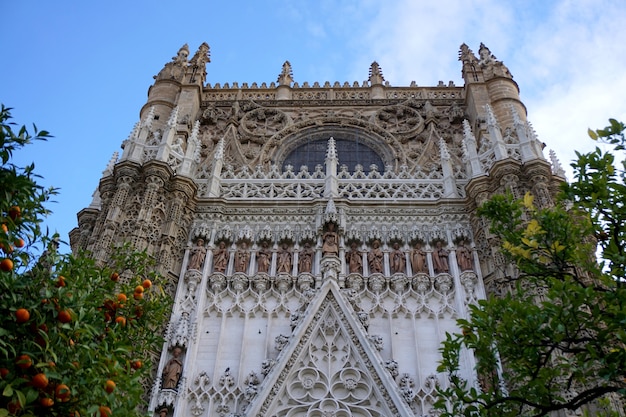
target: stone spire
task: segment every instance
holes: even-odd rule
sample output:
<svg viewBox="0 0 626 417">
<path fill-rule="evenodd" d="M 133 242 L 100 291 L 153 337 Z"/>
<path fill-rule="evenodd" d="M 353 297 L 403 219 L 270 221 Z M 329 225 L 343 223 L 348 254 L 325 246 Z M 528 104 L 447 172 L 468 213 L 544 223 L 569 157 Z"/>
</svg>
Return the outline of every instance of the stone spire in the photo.
<svg viewBox="0 0 626 417">
<path fill-rule="evenodd" d="M 385 82 L 382 72 L 382 70 L 379 65 L 375 60 L 371 65 L 369 71 L 369 76 L 368 80 L 369 80 L 371 86 L 379 84 L 383 84 L 384 80 Z"/>
<path fill-rule="evenodd" d="M 565 179 L 566 175 L 565 171 L 562 166 L 554 151 L 555 150 L 549 150 L 549 155 L 552 167 L 552 171 L 554 175 Z"/>
<path fill-rule="evenodd" d="M 113 174 L 113 170 L 116 163 L 118 159 L 119 154 L 116 150 L 113 154 L 106 167 L 102 174 L 103 174 L 103 177 L 108 176 Z"/>
<path fill-rule="evenodd" d="M 278 85 L 281 86 L 290 86 L 293 81 L 293 76 L 292 69 L 291 65 L 289 61 L 285 61 L 282 67 L 282 70 L 278 77 Z"/>
<path fill-rule="evenodd" d="M 464 133 L 462 147 L 467 164 L 467 172 L 469 177 L 473 178 L 484 175 L 484 174 L 477 150 L 478 148 L 476 139 L 467 120 L 463 120 L 463 125 Z"/>
<path fill-rule="evenodd" d="M 326 170 L 326 180 L 325 189 L 324 193 L 326 197 L 336 197 L 339 195 L 338 188 L 337 168 L 338 164 L 338 159 L 334 137 L 330 137 L 328 141 L 326 156 L 325 160 Z"/>
<path fill-rule="evenodd" d="M 487 115 L 487 123 L 488 129 L 493 146 L 494 151 L 496 160 L 502 160 L 508 158 L 508 154 L 502 135 L 499 125 L 490 105 L 486 104 L 485 108 Z"/>
<path fill-rule="evenodd" d="M 189 63 L 189 68 L 190 74 L 188 80 L 189 83 L 193 84 L 204 85 L 206 78 L 206 64 L 210 62 L 210 52 L 208 44 L 205 42 L 200 45 L 200 46 L 192 58 Z"/>
</svg>

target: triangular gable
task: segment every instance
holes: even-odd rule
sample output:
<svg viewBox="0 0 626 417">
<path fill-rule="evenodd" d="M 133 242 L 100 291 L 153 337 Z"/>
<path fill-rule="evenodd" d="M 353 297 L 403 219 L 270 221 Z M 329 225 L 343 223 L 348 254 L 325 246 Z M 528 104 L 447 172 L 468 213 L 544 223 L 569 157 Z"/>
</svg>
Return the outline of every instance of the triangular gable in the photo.
<svg viewBox="0 0 626 417">
<path fill-rule="evenodd" d="M 266 378 L 257 396 L 246 410 L 246 416 L 273 417 L 319 416 L 333 415 L 339 417 L 358 416 L 369 417 L 408 416 L 413 417 L 413 413 L 402 398 L 397 386 L 376 350 L 372 346 L 352 307 L 346 302 L 335 282 L 328 279 L 311 302 L 301 323 L 295 328 L 288 345 L 283 349 L 273 370 Z"/>
</svg>

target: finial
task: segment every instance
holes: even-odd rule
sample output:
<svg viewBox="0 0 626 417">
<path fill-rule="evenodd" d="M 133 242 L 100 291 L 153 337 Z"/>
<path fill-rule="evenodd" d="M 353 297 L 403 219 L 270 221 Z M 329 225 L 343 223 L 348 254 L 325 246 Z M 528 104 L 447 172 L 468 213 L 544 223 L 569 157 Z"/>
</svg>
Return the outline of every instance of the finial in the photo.
<svg viewBox="0 0 626 417">
<path fill-rule="evenodd" d="M 468 120 L 464 118 L 463 122 L 463 126 L 464 136 L 465 141 L 470 141 L 468 142 L 476 143 L 476 139 L 474 135 L 473 134 L 471 127 Z"/>
<path fill-rule="evenodd" d="M 201 143 L 198 137 L 199 136 L 200 120 L 195 120 L 189 140 L 192 145 L 194 150 L 192 158 L 194 162 L 199 162 L 200 160 Z"/>
<path fill-rule="evenodd" d="M 472 50 L 464 43 L 463 43 L 460 48 L 459 55 L 459 61 L 466 62 L 477 62 L 477 59 Z"/>
<path fill-rule="evenodd" d="M 190 61 L 193 65 L 202 66 L 209 62 L 210 62 L 210 50 L 209 45 L 205 42 L 203 42 L 198 49 Z"/>
<path fill-rule="evenodd" d="M 369 73 L 369 77 L 368 79 L 371 85 L 381 84 L 385 81 L 382 72 L 382 70 L 379 65 L 375 60 L 371 65 L 370 68 Z"/>
<path fill-rule="evenodd" d="M 143 122 L 143 126 L 147 127 L 149 130 L 152 126 L 152 125 L 154 118 L 155 110 L 155 106 L 151 106 L 148 114 Z"/>
<path fill-rule="evenodd" d="M 552 167 L 552 171 L 554 175 L 564 178 L 566 177 L 565 171 L 562 166 L 553 149 L 549 150 L 549 156 L 551 161 Z"/>
<path fill-rule="evenodd" d="M 223 159 L 224 156 L 225 144 L 224 138 L 221 138 L 218 142 L 216 146 L 216 149 L 214 155 L 214 160 L 218 160 Z"/>
<path fill-rule="evenodd" d="M 327 149 L 326 158 L 329 159 L 336 159 L 337 157 L 336 147 L 334 138 L 330 137 L 328 142 Z"/>
<path fill-rule="evenodd" d="M 485 108 L 485 109 L 487 113 L 487 122 L 489 126 L 497 126 L 498 124 L 497 120 L 490 105 L 486 103 Z"/>
<path fill-rule="evenodd" d="M 175 127 L 177 122 L 179 112 L 179 108 L 177 105 L 172 111 L 169 118 L 167 122 L 167 126 L 171 128 L 171 127 Z"/>
<path fill-rule="evenodd" d="M 127 139 L 127 141 L 131 142 L 136 140 L 139 134 L 140 122 L 136 122 L 134 126 Z"/>
<path fill-rule="evenodd" d="M 448 148 L 443 138 L 440 138 L 439 141 L 440 153 L 442 160 L 450 160 L 451 158 Z"/>
<path fill-rule="evenodd" d="M 285 61 L 285 63 L 283 64 L 281 73 L 279 74 L 277 82 L 278 82 L 279 86 L 290 86 L 293 81 L 292 67 L 289 61 Z"/>
<path fill-rule="evenodd" d="M 119 154 L 116 150 L 113 154 L 106 167 L 102 174 L 104 175 L 102 176 L 107 176 L 113 174 L 114 165 L 115 165 L 118 159 Z"/>
<path fill-rule="evenodd" d="M 189 48 L 187 44 L 185 43 L 179 50 L 176 56 L 171 59 L 176 63 L 181 64 L 185 64 L 187 63 L 187 59 L 189 55 Z"/>
</svg>

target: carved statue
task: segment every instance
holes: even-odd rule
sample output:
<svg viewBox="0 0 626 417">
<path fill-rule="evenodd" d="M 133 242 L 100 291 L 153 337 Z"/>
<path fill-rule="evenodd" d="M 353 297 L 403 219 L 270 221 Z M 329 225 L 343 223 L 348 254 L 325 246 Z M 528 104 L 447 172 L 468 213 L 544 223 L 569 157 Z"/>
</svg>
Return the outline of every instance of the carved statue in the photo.
<svg viewBox="0 0 626 417">
<path fill-rule="evenodd" d="M 214 259 L 213 263 L 214 267 L 214 272 L 219 272 L 224 273 L 228 264 L 229 256 L 228 251 L 226 247 L 226 243 L 224 241 L 220 241 L 219 246 L 214 252 Z"/>
<path fill-rule="evenodd" d="M 338 236 L 334 229 L 335 229 L 335 223 L 328 223 L 328 230 L 324 233 L 323 238 L 323 245 L 322 250 L 323 256 L 328 254 L 338 256 Z"/>
<path fill-rule="evenodd" d="M 311 248 L 309 243 L 307 242 L 304 246 L 303 250 L 299 253 L 298 268 L 299 273 L 312 273 L 313 250 Z"/>
<path fill-rule="evenodd" d="M 350 251 L 346 252 L 346 264 L 348 265 L 348 269 L 349 273 L 362 273 L 362 255 L 358 249 L 358 246 L 356 242 L 352 242 Z"/>
<path fill-rule="evenodd" d="M 248 269 L 250 258 L 250 253 L 248 250 L 246 242 L 241 242 L 241 248 L 236 252 L 235 265 L 235 272 L 242 272 L 244 273 L 248 271 Z"/>
<path fill-rule="evenodd" d="M 458 266 L 461 271 L 466 271 L 473 270 L 473 263 L 472 254 L 470 250 L 465 246 L 465 241 L 461 241 L 456 251 L 456 255 Z"/>
<path fill-rule="evenodd" d="M 372 248 L 368 254 L 368 266 L 370 274 L 377 273 L 383 273 L 383 253 L 380 247 L 380 243 L 378 240 L 374 240 L 373 245 L 372 243 Z"/>
<path fill-rule="evenodd" d="M 201 270 L 206 256 L 206 249 L 204 246 L 204 241 L 201 237 L 196 240 L 196 245 L 193 249 L 189 260 L 188 269 L 191 270 Z"/>
<path fill-rule="evenodd" d="M 176 389 L 182 372 L 182 360 L 179 358 L 182 353 L 182 349 L 176 346 L 172 352 L 173 357 L 168 361 L 163 370 L 162 377 L 162 389 Z"/>
<path fill-rule="evenodd" d="M 272 254 L 268 247 L 268 242 L 264 241 L 262 244 L 262 248 L 258 251 L 257 258 L 258 272 L 268 273 L 270 268 Z"/>
<path fill-rule="evenodd" d="M 172 79 L 181 80 L 184 73 L 185 69 L 188 65 L 189 49 L 187 43 L 178 50 L 177 56 L 173 57 L 171 62 L 167 63 L 163 69 L 159 73 L 156 77 L 158 79 Z"/>
<path fill-rule="evenodd" d="M 433 253 L 433 260 L 434 272 L 438 274 L 439 273 L 449 273 L 449 268 L 448 261 L 449 251 L 442 247 L 442 242 L 438 241 L 435 249 Z"/>
<path fill-rule="evenodd" d="M 422 248 L 422 244 L 419 242 L 417 242 L 412 252 L 411 257 L 411 262 L 412 270 L 414 274 L 421 273 L 427 273 L 426 252 Z"/>
<path fill-rule="evenodd" d="M 287 243 L 284 242 L 278 256 L 278 262 L 277 273 L 291 273 L 292 269 L 292 255 Z"/>
<path fill-rule="evenodd" d="M 399 247 L 399 243 L 395 242 L 393 246 L 393 250 L 391 254 L 391 260 L 390 265 L 392 274 L 395 273 L 406 273 L 406 264 L 405 255 L 403 251 Z"/>
</svg>

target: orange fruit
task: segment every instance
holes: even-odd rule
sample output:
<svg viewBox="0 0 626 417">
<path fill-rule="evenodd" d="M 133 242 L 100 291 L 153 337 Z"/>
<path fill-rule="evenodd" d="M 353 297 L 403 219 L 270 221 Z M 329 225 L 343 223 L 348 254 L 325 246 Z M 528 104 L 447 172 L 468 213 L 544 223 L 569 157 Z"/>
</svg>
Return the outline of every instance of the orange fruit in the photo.
<svg viewBox="0 0 626 417">
<path fill-rule="evenodd" d="M 49 382 L 47 376 L 43 373 L 39 373 L 32 377 L 31 384 L 36 388 L 41 389 L 45 388 L 48 384 Z"/>
<path fill-rule="evenodd" d="M 143 299 L 144 298 L 144 294 L 143 293 L 139 293 L 135 292 L 133 295 L 133 297 L 137 300 Z"/>
<path fill-rule="evenodd" d="M 23 239 L 19 238 L 15 240 L 14 239 L 14 243 L 15 247 L 20 248 L 24 247 L 25 245 L 25 241 Z"/>
<path fill-rule="evenodd" d="M 110 279 L 113 281 L 118 281 L 120 276 L 119 275 L 117 272 L 113 272 L 110 276 Z"/>
<path fill-rule="evenodd" d="M 33 363 L 31 358 L 28 355 L 24 354 L 18 357 L 16 361 L 17 366 L 22 369 L 26 369 L 30 367 Z"/>
<path fill-rule="evenodd" d="M 52 398 L 46 397 L 42 397 L 44 398 L 40 398 L 39 401 L 40 405 L 44 407 L 51 407 L 54 405 L 54 401 Z"/>
<path fill-rule="evenodd" d="M 6 368 L 0 368 L 0 378 L 3 379 L 11 372 Z"/>
<path fill-rule="evenodd" d="M 1 224 L 1 229 L 5 234 L 8 233 L 8 228 L 6 224 L 4 223 Z"/>
<path fill-rule="evenodd" d="M 5 272 L 9 272 L 12 271 L 14 265 L 12 260 L 7 258 L 6 258 L 1 261 L 0 262 L 0 270 Z"/>
<path fill-rule="evenodd" d="M 23 323 L 27 322 L 30 318 L 30 314 L 28 310 L 24 308 L 19 308 L 21 309 L 16 310 L 15 315 L 16 315 L 16 319 L 18 323 Z"/>
<path fill-rule="evenodd" d="M 131 363 L 131 367 L 136 370 L 141 368 L 142 366 L 142 362 L 140 360 L 136 360 L 132 362 Z"/>
<path fill-rule="evenodd" d="M 115 321 L 117 323 L 121 325 L 121 326 L 125 326 L 126 324 L 126 319 L 124 317 L 118 316 Z"/>
<path fill-rule="evenodd" d="M 147 279 L 144 279 L 142 283 L 143 288 L 148 289 L 152 286 L 152 284 L 151 280 Z"/>
<path fill-rule="evenodd" d="M 56 387 L 55 392 L 55 396 L 58 400 L 62 402 L 66 402 L 70 400 L 71 392 L 68 386 L 64 384 L 61 384 Z"/>
<path fill-rule="evenodd" d="M 127 301 L 127 296 L 125 294 L 121 293 L 117 295 L 117 300 L 121 303 L 123 303 Z"/>
<path fill-rule="evenodd" d="M 60 310 L 58 314 L 58 320 L 63 324 L 71 322 L 72 319 L 71 314 L 69 310 Z"/>
<path fill-rule="evenodd" d="M 105 384 L 105 391 L 108 393 L 112 393 L 115 389 L 116 385 L 114 381 L 112 380 L 107 380 Z"/>
<path fill-rule="evenodd" d="M 21 217 L 21 210 L 19 206 L 11 206 L 8 212 L 10 218 L 15 221 L 17 218 Z"/>
<path fill-rule="evenodd" d="M 108 417 L 112 416 L 112 412 L 110 408 L 105 406 L 100 406 L 98 410 L 98 417 Z"/>
<path fill-rule="evenodd" d="M 61 276 L 59 276 L 57 280 L 56 285 L 58 287 L 64 287 L 66 286 L 65 277 Z"/>
<path fill-rule="evenodd" d="M 138 293 L 143 293 L 144 291 L 144 287 L 140 285 L 135 288 L 134 292 L 140 294 Z"/>
</svg>

